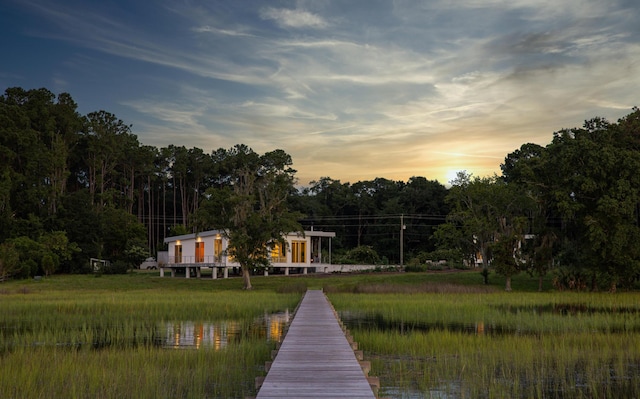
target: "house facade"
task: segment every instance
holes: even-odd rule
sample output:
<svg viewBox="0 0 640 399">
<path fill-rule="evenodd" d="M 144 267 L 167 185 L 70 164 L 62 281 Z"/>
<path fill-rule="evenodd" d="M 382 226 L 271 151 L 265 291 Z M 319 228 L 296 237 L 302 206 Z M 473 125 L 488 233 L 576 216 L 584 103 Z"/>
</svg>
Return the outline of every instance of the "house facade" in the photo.
<svg viewBox="0 0 640 399">
<path fill-rule="evenodd" d="M 220 275 L 227 279 L 230 270 L 237 270 L 240 266 L 233 258 L 228 255 L 228 240 L 222 230 L 211 230 L 202 232 L 165 238 L 164 242 L 168 245 L 167 260 L 159 266 L 161 278 L 168 270 L 174 277 L 177 270 L 184 270 L 187 279 L 193 274 L 200 278 L 202 269 L 211 269 L 213 279 Z M 299 271 L 305 274 L 312 270 L 324 271 L 331 263 L 331 239 L 336 236 L 334 232 L 311 231 L 290 233 L 286 237 L 287 246 L 277 244 L 270 248 L 270 258 L 271 268 L 281 271 L 287 276 L 292 270 Z"/>
</svg>

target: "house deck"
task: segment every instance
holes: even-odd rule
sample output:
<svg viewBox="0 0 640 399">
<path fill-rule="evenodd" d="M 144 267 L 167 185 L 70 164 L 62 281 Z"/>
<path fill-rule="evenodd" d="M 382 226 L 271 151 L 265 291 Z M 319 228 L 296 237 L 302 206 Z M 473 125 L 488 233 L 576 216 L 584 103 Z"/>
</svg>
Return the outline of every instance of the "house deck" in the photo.
<svg viewBox="0 0 640 399">
<path fill-rule="evenodd" d="M 191 277 L 191 271 L 194 271 L 197 278 L 201 278 L 201 269 L 203 268 L 212 270 L 212 278 L 214 279 L 218 278 L 219 272 L 221 270 L 223 278 L 228 278 L 230 269 L 239 268 L 239 266 L 231 266 L 218 263 L 196 262 L 198 263 L 170 263 L 160 266 L 159 265 L 160 277 L 164 277 L 166 272 L 171 272 L 171 277 L 175 277 L 175 272 L 179 270 L 184 271 L 186 279 Z M 315 269 L 320 268 L 321 270 L 332 265 L 326 264 L 305 264 L 271 265 L 270 268 L 284 270 L 284 275 L 289 275 L 292 269 L 301 269 L 303 274 L 308 274 L 310 269 Z M 265 269 L 264 275 L 268 275 L 268 271 Z"/>
</svg>

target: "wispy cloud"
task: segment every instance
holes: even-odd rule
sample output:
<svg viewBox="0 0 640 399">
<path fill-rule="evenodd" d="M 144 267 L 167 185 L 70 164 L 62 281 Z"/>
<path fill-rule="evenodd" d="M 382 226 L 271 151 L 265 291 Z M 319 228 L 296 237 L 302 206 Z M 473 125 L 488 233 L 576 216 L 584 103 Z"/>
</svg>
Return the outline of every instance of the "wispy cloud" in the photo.
<svg viewBox="0 0 640 399">
<path fill-rule="evenodd" d="M 274 20 L 279 26 L 287 28 L 306 28 L 323 29 L 327 27 L 328 23 L 320 16 L 303 10 L 293 9 L 288 9 L 268 7 L 269 8 L 263 8 L 260 13 L 262 18 L 266 20 Z"/>
<path fill-rule="evenodd" d="M 66 57 L 82 61 L 82 68 L 56 69 L 55 79 L 73 89 L 75 75 L 101 62 L 101 70 L 113 70 L 113 78 L 87 90 L 83 98 L 93 98 L 93 92 L 111 94 L 143 142 L 155 145 L 173 143 L 212 149 L 244 142 L 260 152 L 282 147 L 292 155 L 302 183 L 325 175 L 345 180 L 381 177 L 405 179 L 415 174 L 442 180 L 455 169 L 465 169 L 481 175 L 496 170 L 506 154 L 526 142 L 548 143 L 554 130 L 579 125 L 590 116 L 619 117 L 635 104 L 640 83 L 640 13 L 631 1 L 569 0 L 494 0 L 369 2 L 365 8 L 357 2 L 295 1 L 278 7 L 251 0 L 236 1 L 167 3 L 160 7 L 130 6 L 127 2 L 55 4 L 42 0 L 15 0 L 15 4 L 39 16 L 38 23 L 23 27 L 32 37 L 64 42 L 74 50 Z"/>
<path fill-rule="evenodd" d="M 248 33 L 240 31 L 225 29 L 216 28 L 208 25 L 204 26 L 201 26 L 191 29 L 195 32 L 200 33 L 209 33 L 221 35 L 225 36 L 244 37 L 256 37 L 255 35 Z"/>
</svg>

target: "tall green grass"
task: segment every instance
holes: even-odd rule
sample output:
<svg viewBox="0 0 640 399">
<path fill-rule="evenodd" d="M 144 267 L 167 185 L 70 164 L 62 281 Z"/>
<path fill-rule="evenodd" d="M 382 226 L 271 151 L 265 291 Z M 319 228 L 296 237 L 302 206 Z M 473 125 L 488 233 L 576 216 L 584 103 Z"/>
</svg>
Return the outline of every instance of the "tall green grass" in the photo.
<svg viewBox="0 0 640 399">
<path fill-rule="evenodd" d="M 301 297 L 298 292 L 278 293 L 274 290 L 245 291 L 229 289 L 212 281 L 150 278 L 146 275 L 104 276 L 100 278 L 84 276 L 66 276 L 49 278 L 42 282 L 13 282 L 0 287 L 0 398 L 241 398 L 255 394 L 254 377 L 264 374 L 263 366 L 275 344 L 262 337 L 255 339 L 248 337 L 221 350 L 204 346 L 197 350 L 167 349 L 157 344 L 162 326 L 168 322 L 250 321 L 265 314 L 295 308 Z"/>
<path fill-rule="evenodd" d="M 330 294 L 331 301 L 342 314 L 377 321 L 375 325 L 367 324 L 365 328 L 351 327 L 351 333 L 372 360 L 372 374 L 381 377 L 381 395 L 398 397 L 420 394 L 425 397 L 480 398 L 597 398 L 640 397 L 640 304 L 637 293 L 612 294 L 536 293 L 499 293 L 467 294 L 454 292 L 450 294 L 441 293 L 411 294 Z M 469 325 L 475 327 L 465 331 L 447 327 Z"/>
<path fill-rule="evenodd" d="M 419 273 L 343 275 L 253 277 L 254 291 L 242 291 L 240 279 L 207 279 L 159 278 L 156 271 L 118 276 L 56 276 L 39 281 L 13 281 L 0 284 L 0 397 L 17 398 L 107 398 L 124 397 L 239 398 L 255 395 L 254 378 L 264 374 L 263 365 L 274 345 L 261 339 L 245 339 L 220 351 L 204 347 L 197 350 L 167 349 L 151 344 L 158 335 L 158 325 L 174 322 L 242 321 L 285 309 L 294 309 L 306 289 L 324 289 L 339 313 L 376 318 L 389 324 L 384 328 L 350 328 L 372 365 L 371 374 L 381 376 L 381 397 L 490 398 L 579 398 L 640 397 L 640 304 L 637 293 L 553 293 L 547 280 L 544 293 L 537 293 L 537 280 L 524 275 L 514 277 L 514 293 L 503 293 L 503 281 L 492 275 L 489 286 L 483 286 L 479 273 Z M 466 323 L 474 327 L 471 332 L 454 331 L 446 326 Z M 435 323 L 441 328 L 428 328 Z"/>
<path fill-rule="evenodd" d="M 231 346 L 222 351 L 208 350 L 172 350 L 143 347 L 125 349 L 111 348 L 96 351 L 87 349 L 73 350 L 64 347 L 18 348 L 1 356 L 2 368 L 0 375 L 0 397 L 5 398 L 239 398 L 255 394 L 253 383 L 255 376 L 263 372 L 257 365 L 264 364 L 272 348 L 265 342 L 249 342 Z"/>
</svg>

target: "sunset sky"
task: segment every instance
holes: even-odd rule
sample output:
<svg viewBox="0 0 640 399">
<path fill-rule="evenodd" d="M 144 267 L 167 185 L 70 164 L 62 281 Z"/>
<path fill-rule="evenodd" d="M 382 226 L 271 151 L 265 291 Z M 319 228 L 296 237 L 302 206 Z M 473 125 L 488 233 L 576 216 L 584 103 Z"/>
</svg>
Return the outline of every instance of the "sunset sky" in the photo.
<svg viewBox="0 0 640 399">
<path fill-rule="evenodd" d="M 206 152 L 243 143 L 260 153 L 280 148 L 292 155 L 300 185 L 324 176 L 350 183 L 380 177 L 405 181 L 416 175 L 446 183 L 461 169 L 482 177 L 497 172 L 506 155 L 528 141 L 546 145 L 558 129 L 581 126 L 585 120 L 599 115 L 614 122 L 640 104 L 640 8 L 635 0 L 412 0 L 213 1 L 81 0 L 0 0 L 0 91 L 15 85 L 27 89 L 45 87 L 56 93 L 69 92 L 79 105 L 80 114 L 106 109 L 130 125 L 142 144 L 163 147 L 171 144 L 203 148 Z"/>
</svg>

